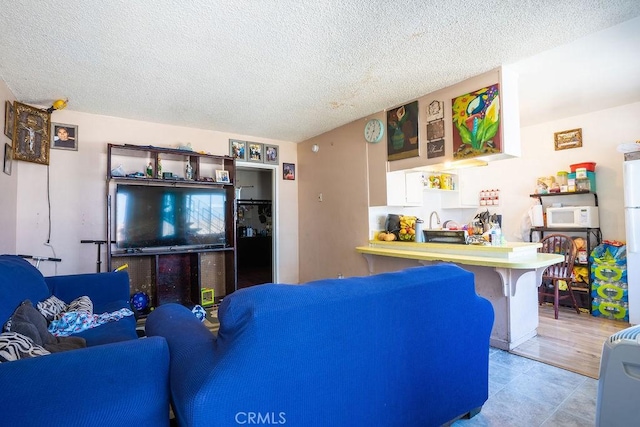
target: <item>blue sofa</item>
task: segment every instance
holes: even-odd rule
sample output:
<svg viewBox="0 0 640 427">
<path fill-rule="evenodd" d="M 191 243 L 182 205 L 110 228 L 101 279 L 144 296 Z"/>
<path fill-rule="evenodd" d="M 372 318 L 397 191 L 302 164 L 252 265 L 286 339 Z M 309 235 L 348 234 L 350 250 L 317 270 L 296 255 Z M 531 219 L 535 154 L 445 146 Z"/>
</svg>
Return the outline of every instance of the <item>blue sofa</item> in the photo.
<svg viewBox="0 0 640 427">
<path fill-rule="evenodd" d="M 219 308 L 220 329 L 216 338 L 186 307 L 175 304 L 162 305 L 152 312 L 146 322 L 146 335 L 166 337 L 170 351 L 170 383 L 172 406 L 179 426 L 224 426 L 240 424 L 283 424 L 299 426 L 438 426 L 461 417 L 476 415 L 488 397 L 488 365 L 489 339 L 494 317 L 491 303 L 475 293 L 473 274 L 453 265 L 441 264 L 364 277 L 320 280 L 301 285 L 265 284 L 239 290 L 224 298 Z"/>
<path fill-rule="evenodd" d="M 86 347 L 29 358 L 0 363 L 0 383 L 2 387 L 2 400 L 0 404 L 0 424 L 20 426 L 99 426 L 142 425 L 169 426 L 169 355 L 166 341 L 159 337 L 138 339 L 135 317 L 131 316 L 78 333 L 86 340 Z M 127 273 L 100 273 L 45 277 L 30 263 L 17 256 L 0 255 L 0 325 L 4 325 L 23 301 L 29 300 L 35 305 L 53 294 L 67 303 L 80 296 L 89 296 L 94 306 L 94 313 L 99 314 L 129 307 L 129 282 Z"/>
</svg>

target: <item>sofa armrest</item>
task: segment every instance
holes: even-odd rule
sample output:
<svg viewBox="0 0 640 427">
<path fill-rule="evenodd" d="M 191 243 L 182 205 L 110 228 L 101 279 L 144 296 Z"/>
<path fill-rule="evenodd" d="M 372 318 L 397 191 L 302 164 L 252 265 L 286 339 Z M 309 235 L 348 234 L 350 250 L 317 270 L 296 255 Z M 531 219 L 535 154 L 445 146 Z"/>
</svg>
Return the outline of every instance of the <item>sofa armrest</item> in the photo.
<svg viewBox="0 0 640 427">
<path fill-rule="evenodd" d="M 130 297 L 130 292 L 129 277 L 127 271 L 116 272 L 94 273 L 68 275 L 45 277 L 45 280 L 52 293 L 64 301 L 69 302 L 81 296 L 86 295 L 95 303 L 100 304 L 115 301 L 128 301 Z"/>
<path fill-rule="evenodd" d="M 147 336 L 162 336 L 167 340 L 170 356 L 170 372 L 171 396 L 174 413 L 179 425 L 190 426 L 198 424 L 196 420 L 202 420 L 200 413 L 206 405 L 202 405 L 201 399 L 207 400 L 206 396 L 220 391 L 214 388 L 216 383 L 210 380 L 212 372 L 217 362 L 216 339 L 215 335 L 208 330 L 188 308 L 178 304 L 170 303 L 161 305 L 151 312 L 146 321 L 145 328 Z M 195 399 L 196 394 L 200 399 Z M 216 425 L 213 420 L 211 425 Z"/>
<path fill-rule="evenodd" d="M 169 358 L 167 344 L 163 338 L 155 337 L 104 345 L 4 363 L 0 364 L 0 382 L 3 392 L 2 424 L 28 426 L 56 425 L 65 426 L 96 425 L 142 425 L 169 426 L 169 387 L 168 376 Z"/>
</svg>

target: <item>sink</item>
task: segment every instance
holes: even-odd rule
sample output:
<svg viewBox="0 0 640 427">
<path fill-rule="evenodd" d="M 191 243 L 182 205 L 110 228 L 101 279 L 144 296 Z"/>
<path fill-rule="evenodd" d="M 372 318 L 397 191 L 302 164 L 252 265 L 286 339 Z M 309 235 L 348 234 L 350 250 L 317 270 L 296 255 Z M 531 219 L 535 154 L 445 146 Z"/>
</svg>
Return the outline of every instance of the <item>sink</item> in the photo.
<svg viewBox="0 0 640 427">
<path fill-rule="evenodd" d="M 466 230 L 454 230 L 432 229 L 423 230 L 424 238 L 424 243 L 444 243 L 463 244 L 467 244 L 467 240 L 468 234 Z"/>
</svg>

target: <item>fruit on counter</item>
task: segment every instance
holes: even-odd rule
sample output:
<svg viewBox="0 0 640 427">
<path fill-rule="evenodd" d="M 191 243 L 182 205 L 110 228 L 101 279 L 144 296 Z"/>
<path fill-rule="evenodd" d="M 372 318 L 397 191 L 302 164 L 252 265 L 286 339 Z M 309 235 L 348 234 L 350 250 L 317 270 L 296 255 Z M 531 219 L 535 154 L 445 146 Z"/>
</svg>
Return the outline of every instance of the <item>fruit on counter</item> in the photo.
<svg viewBox="0 0 640 427">
<path fill-rule="evenodd" d="M 400 216 L 400 222 L 399 239 L 403 241 L 415 241 L 415 226 L 417 217 L 413 216 Z"/>
<path fill-rule="evenodd" d="M 396 237 L 394 233 L 388 233 L 383 231 L 378 234 L 377 239 L 381 241 L 393 241 L 397 238 Z"/>
</svg>

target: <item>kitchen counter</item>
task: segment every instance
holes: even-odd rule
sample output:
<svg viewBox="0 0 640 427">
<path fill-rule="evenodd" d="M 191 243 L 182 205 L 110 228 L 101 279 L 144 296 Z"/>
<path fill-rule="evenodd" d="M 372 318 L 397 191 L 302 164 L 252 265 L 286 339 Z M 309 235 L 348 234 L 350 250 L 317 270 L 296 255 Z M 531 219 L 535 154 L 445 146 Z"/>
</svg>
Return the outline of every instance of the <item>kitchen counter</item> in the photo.
<svg viewBox="0 0 640 427">
<path fill-rule="evenodd" d="M 356 247 L 356 251 L 363 254 L 368 263 L 370 274 L 400 269 L 417 264 L 428 265 L 441 262 L 452 262 L 475 274 L 477 293 L 491 301 L 494 308 L 495 320 L 491 336 L 491 345 L 500 349 L 510 350 L 536 335 L 538 323 L 538 307 L 537 292 L 544 268 L 564 260 L 562 255 L 538 253 L 539 243 L 509 242 L 500 246 L 469 245 L 442 243 L 388 242 L 372 240 L 369 245 Z M 446 291 L 440 296 L 433 296 L 451 304 L 456 302 L 446 301 Z"/>
<path fill-rule="evenodd" d="M 355 247 L 358 252 L 365 254 L 429 261 L 446 261 L 469 265 L 474 265 L 520 269 L 525 269 L 545 267 L 559 262 L 563 259 L 561 255 L 537 253 L 537 249 L 542 246 L 539 243 L 509 242 L 500 246 L 469 245 L 459 244 L 401 242 L 397 241 L 387 242 L 371 240 L 368 246 Z"/>
</svg>

